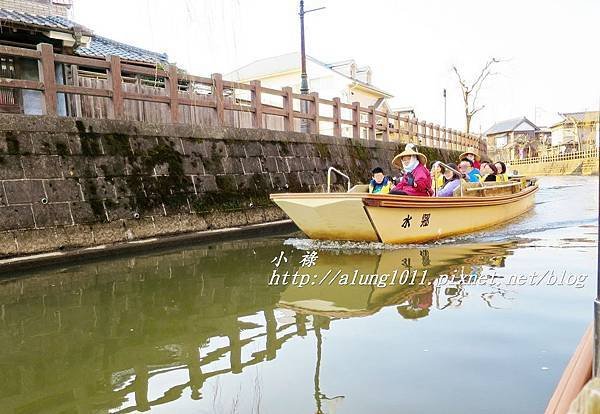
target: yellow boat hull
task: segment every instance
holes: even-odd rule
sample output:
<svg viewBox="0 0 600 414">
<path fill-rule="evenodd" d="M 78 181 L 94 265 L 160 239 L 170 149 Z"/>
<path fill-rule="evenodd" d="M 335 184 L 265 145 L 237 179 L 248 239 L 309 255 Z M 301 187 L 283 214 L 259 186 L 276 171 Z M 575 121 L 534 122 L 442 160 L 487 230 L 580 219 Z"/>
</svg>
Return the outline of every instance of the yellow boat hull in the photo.
<svg viewBox="0 0 600 414">
<path fill-rule="evenodd" d="M 420 243 L 439 239 L 453 235 L 463 234 L 504 223 L 520 216 L 533 207 L 538 186 L 532 185 L 514 193 L 483 197 L 452 197 L 444 198 L 386 195 L 374 195 L 362 193 L 322 193 L 272 194 L 271 198 L 295 223 L 309 238 L 324 240 L 377 241 L 388 243 Z"/>
<path fill-rule="evenodd" d="M 376 232 L 364 210 L 363 198 L 364 194 L 348 193 L 335 194 L 323 193 L 302 193 L 298 194 L 274 194 L 270 197 L 307 236 L 313 239 L 330 240 L 345 240 L 378 241 L 378 237 Z"/>
</svg>

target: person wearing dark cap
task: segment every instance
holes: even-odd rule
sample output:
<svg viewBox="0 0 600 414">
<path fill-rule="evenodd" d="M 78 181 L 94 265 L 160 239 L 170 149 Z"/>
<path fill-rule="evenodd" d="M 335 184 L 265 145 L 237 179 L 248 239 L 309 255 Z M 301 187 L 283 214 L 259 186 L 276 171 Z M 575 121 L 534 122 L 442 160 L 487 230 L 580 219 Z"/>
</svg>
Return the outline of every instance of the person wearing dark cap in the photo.
<svg viewBox="0 0 600 414">
<path fill-rule="evenodd" d="M 372 171 L 372 178 L 369 184 L 369 193 L 374 194 L 389 194 L 392 187 L 392 183 L 390 179 L 384 175 L 384 170 L 380 167 L 375 167 Z"/>
</svg>

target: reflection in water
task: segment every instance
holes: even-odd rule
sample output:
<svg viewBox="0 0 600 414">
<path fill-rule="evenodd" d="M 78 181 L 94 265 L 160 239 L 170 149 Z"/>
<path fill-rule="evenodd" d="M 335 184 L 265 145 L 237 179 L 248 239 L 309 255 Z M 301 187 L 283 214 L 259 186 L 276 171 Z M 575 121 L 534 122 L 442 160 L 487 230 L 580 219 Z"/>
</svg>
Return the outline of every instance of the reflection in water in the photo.
<svg viewBox="0 0 600 414">
<path fill-rule="evenodd" d="M 494 269 L 504 267 L 504 261 L 516 244 L 512 242 L 489 245 L 440 246 L 425 248 L 409 248 L 349 255 L 342 252 L 320 252 L 318 261 L 314 267 L 292 269 L 299 272 L 310 272 L 315 282 L 304 286 L 290 285 L 281 294 L 279 306 L 296 312 L 338 318 L 354 317 L 372 315 L 384 307 L 395 305 L 400 315 L 408 319 L 421 318 L 428 315 L 434 301 L 437 309 L 460 306 L 465 293 L 465 283 L 476 283 L 484 267 Z M 495 296 L 506 298 L 506 290 L 490 283 L 487 291 L 481 294 L 482 299 L 491 307 L 496 307 L 493 303 Z M 340 283 L 341 278 L 333 278 L 337 273 L 348 276 L 348 283 Z M 442 286 L 435 280 L 441 275 L 448 275 Z M 331 275 L 320 284 L 323 275 Z M 377 280 L 386 282 L 378 285 Z"/>
<path fill-rule="evenodd" d="M 390 273 L 394 270 L 427 271 L 426 283 L 380 287 L 372 286 L 269 286 L 268 281 L 274 266 L 270 260 L 281 252 L 281 241 L 273 240 L 229 243 L 170 254 L 123 259 L 53 271 L 0 283 L 1 324 L 0 345 L 3 350 L 0 359 L 3 374 L 0 386 L 0 405 L 8 412 L 126 412 L 146 411 L 182 398 L 210 406 L 215 391 L 203 389 L 208 380 L 227 374 L 237 374 L 254 365 L 275 359 L 289 339 L 314 335 L 317 343 L 314 388 L 315 412 L 329 412 L 346 399 L 344 395 L 327 395 L 320 386 L 322 331 L 328 329 L 332 320 L 373 315 L 384 307 L 395 306 L 399 317 L 413 319 L 426 317 L 434 306 L 439 309 L 460 305 L 465 289 L 460 283 L 451 287 L 435 286 L 435 275 L 463 269 L 467 274 L 478 274 L 484 266 L 501 267 L 505 257 L 511 254 L 511 244 L 430 247 L 350 255 L 339 252 L 319 252 L 319 258 L 311 273 L 323 274 L 330 269 L 364 273 Z M 303 251 L 286 251 L 290 265 L 297 267 Z"/>
</svg>

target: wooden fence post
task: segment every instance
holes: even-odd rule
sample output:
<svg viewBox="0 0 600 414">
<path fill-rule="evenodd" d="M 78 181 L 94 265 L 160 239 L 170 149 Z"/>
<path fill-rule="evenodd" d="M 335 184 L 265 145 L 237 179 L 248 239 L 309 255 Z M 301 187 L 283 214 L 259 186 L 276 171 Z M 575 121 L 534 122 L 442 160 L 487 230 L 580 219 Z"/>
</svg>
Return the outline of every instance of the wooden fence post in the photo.
<svg viewBox="0 0 600 414">
<path fill-rule="evenodd" d="M 383 132 L 382 138 L 384 142 L 390 141 L 389 140 L 389 116 L 387 112 L 385 110 L 386 114 L 384 118 L 384 125 L 385 129 Z"/>
<path fill-rule="evenodd" d="M 286 114 L 284 117 L 284 130 L 290 132 L 294 132 L 294 124 L 293 101 L 293 95 L 291 87 L 285 87 L 281 90 L 285 93 L 283 105 Z"/>
<path fill-rule="evenodd" d="M 54 56 L 53 46 L 50 44 L 42 43 L 37 45 L 37 50 L 41 53 L 41 57 L 38 62 L 39 81 L 44 83 L 44 89 L 43 93 L 44 97 L 43 105 L 44 113 L 47 115 L 57 116 L 57 95 L 56 80 Z"/>
<path fill-rule="evenodd" d="M 110 68 L 108 76 L 112 91 L 113 116 L 117 119 L 122 119 L 124 114 L 123 90 L 122 85 L 121 60 L 119 56 L 110 56 L 106 58 L 110 64 Z"/>
<path fill-rule="evenodd" d="M 311 117 L 312 124 L 311 133 L 316 134 L 320 134 L 319 115 L 319 97 L 317 92 L 313 92 L 309 94 L 312 98 L 312 102 L 310 102 L 310 107 L 309 114 Z"/>
<path fill-rule="evenodd" d="M 170 100 L 169 107 L 170 105 L 171 123 L 178 123 L 179 117 L 179 100 L 178 77 L 177 65 L 169 65 L 168 73 L 169 81 L 169 96 Z"/>
<path fill-rule="evenodd" d="M 263 116 L 261 96 L 262 95 L 261 88 L 261 84 L 260 80 L 255 80 L 250 82 L 252 86 L 251 95 L 251 105 L 254 110 L 253 123 L 253 128 L 263 129 Z"/>
<path fill-rule="evenodd" d="M 72 95 L 72 110 L 76 118 L 82 116 L 82 112 L 81 95 Z M 73 64 L 71 67 L 71 74 L 72 78 L 73 86 L 79 86 L 79 70 L 78 66 Z"/>
<path fill-rule="evenodd" d="M 341 115 L 340 98 L 336 96 L 333 100 L 334 104 L 333 103 L 334 134 L 335 137 L 340 138 L 341 136 Z"/>
<path fill-rule="evenodd" d="M 360 103 L 358 102 L 353 102 L 352 104 L 353 108 L 352 110 L 353 130 L 353 138 L 358 139 L 360 139 L 360 126 L 361 120 Z"/>
<path fill-rule="evenodd" d="M 431 122 L 427 124 L 425 129 L 427 138 L 425 146 L 426 145 L 431 147 L 435 147 L 435 138 L 433 128 L 433 122 L 432 124 Z"/>
<path fill-rule="evenodd" d="M 223 81 L 221 73 L 215 73 L 211 75 L 213 82 L 213 95 L 215 98 L 217 120 L 219 126 L 224 126 L 225 124 L 224 102 L 223 89 Z"/>
<path fill-rule="evenodd" d="M 376 120 L 375 107 L 371 105 L 372 106 L 368 106 L 369 112 L 369 120 L 368 139 L 371 140 L 375 140 L 376 138 Z"/>
</svg>

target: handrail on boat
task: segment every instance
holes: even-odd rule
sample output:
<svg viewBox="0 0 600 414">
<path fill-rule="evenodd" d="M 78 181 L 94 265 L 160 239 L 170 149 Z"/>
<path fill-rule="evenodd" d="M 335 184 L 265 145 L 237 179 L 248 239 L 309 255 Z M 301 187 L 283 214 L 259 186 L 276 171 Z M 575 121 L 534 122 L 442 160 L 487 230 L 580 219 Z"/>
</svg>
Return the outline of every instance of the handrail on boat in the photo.
<svg viewBox="0 0 600 414">
<path fill-rule="evenodd" d="M 467 188 L 466 191 L 480 191 L 485 189 L 489 189 L 504 188 L 516 186 L 522 184 L 519 182 L 514 182 L 512 183 L 499 185 L 493 186 L 486 186 L 481 183 L 482 187 L 471 188 Z"/>
<path fill-rule="evenodd" d="M 349 192 L 351 188 L 350 177 L 343 173 L 339 170 L 333 167 L 329 167 L 328 169 L 327 178 L 327 193 L 330 193 L 331 181 L 331 173 L 332 171 L 346 178 L 348 182 L 348 190 Z"/>
</svg>

